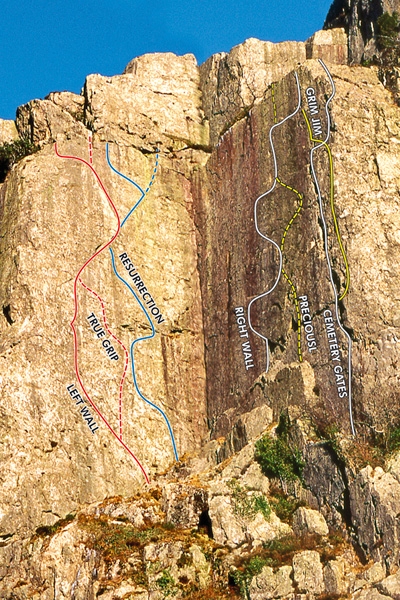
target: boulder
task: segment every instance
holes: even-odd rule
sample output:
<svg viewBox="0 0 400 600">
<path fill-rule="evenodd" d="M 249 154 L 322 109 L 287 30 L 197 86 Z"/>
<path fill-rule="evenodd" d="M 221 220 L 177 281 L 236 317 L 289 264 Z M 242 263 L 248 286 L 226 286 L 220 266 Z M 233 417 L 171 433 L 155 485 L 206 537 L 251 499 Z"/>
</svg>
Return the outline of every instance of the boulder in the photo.
<svg viewBox="0 0 400 600">
<path fill-rule="evenodd" d="M 292 529 L 286 524 L 281 522 L 279 518 L 272 512 L 268 520 L 259 512 L 250 517 L 241 516 L 235 513 L 234 501 L 231 497 L 224 495 L 219 496 L 214 496 L 209 503 L 209 515 L 211 520 L 213 537 L 218 544 L 225 545 L 231 548 L 238 547 L 246 542 L 250 544 L 254 547 L 261 546 L 262 543 L 290 533 Z"/>
<path fill-rule="evenodd" d="M 295 512 L 293 516 L 293 524 L 292 524 L 294 532 L 299 535 L 306 534 L 315 534 L 325 536 L 330 532 L 324 517 L 319 511 L 303 507 L 299 507 Z"/>
<path fill-rule="evenodd" d="M 324 568 L 324 580 L 326 591 L 327 593 L 336 594 L 346 594 L 349 590 L 349 584 L 346 579 L 345 568 L 345 563 L 344 559 L 340 558 L 341 559 L 333 560 L 329 561 Z"/>
<path fill-rule="evenodd" d="M 384 594 L 390 597 L 394 600 L 400 600 L 400 569 L 397 573 L 386 578 L 377 585 L 377 589 Z"/>
<path fill-rule="evenodd" d="M 385 578 L 386 572 L 384 568 L 381 563 L 375 563 L 366 571 L 365 571 L 363 575 L 365 580 L 370 584 L 375 584 Z"/>
<path fill-rule="evenodd" d="M 179 528 L 188 529 L 198 526 L 201 514 L 208 509 L 208 494 L 206 490 L 202 488 L 179 483 L 168 483 L 163 488 L 162 507 L 166 516 L 165 518 L 167 523 L 171 523 Z"/>
<path fill-rule="evenodd" d="M 242 525 L 238 521 L 233 512 L 233 508 L 229 497 L 225 496 L 217 496 L 212 498 L 209 504 L 209 513 L 212 525 L 213 537 L 217 544 L 226 545 L 231 548 L 237 547 L 245 542 L 245 536 Z"/>
<path fill-rule="evenodd" d="M 377 583 L 383 580 L 386 576 L 386 572 L 384 568 L 381 563 L 375 563 L 360 575 L 361 576 L 356 579 L 353 586 L 353 590 L 356 591 L 362 589 L 368 585 L 372 585 Z"/>
<path fill-rule="evenodd" d="M 291 578 L 292 570 L 291 566 L 283 566 L 274 572 L 272 568 L 265 566 L 258 576 L 254 577 L 249 587 L 250 600 L 271 600 L 277 598 L 284 598 L 293 592 L 293 582 Z"/>
<path fill-rule="evenodd" d="M 296 554 L 293 558 L 294 581 L 298 588 L 298 592 L 319 594 L 323 593 L 325 588 L 323 574 L 323 569 L 318 552 L 307 550 Z"/>
</svg>

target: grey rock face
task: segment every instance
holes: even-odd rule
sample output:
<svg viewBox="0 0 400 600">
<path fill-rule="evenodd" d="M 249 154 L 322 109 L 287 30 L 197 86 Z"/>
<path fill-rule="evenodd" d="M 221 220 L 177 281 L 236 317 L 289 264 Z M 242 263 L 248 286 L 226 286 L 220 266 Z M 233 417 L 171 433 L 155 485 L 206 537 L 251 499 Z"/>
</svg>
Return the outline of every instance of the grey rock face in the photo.
<svg viewBox="0 0 400 600">
<path fill-rule="evenodd" d="M 342 474 L 331 453 L 325 444 L 307 444 L 304 455 L 306 465 L 304 471 L 304 479 L 307 486 L 316 498 L 320 509 L 323 507 L 329 507 L 337 513 L 343 514 L 345 508 L 346 494 L 346 484 Z"/>
<path fill-rule="evenodd" d="M 0 492 L 0 534 L 8 536 L 54 522 L 83 504 L 109 496 L 128 496 L 142 487 L 143 477 L 133 468 L 127 452 L 108 437 L 108 427 L 93 436 L 65 388 L 77 380 L 73 363 L 73 340 L 70 326 L 74 279 L 83 261 L 93 255 L 97 247 L 116 233 L 116 221 L 88 166 L 56 157 L 53 141 L 61 153 L 89 159 L 91 151 L 93 164 L 122 217 L 137 198 L 134 187 L 110 172 L 105 159 L 105 141 L 110 143 L 110 157 L 120 172 L 129 173 L 145 190 L 154 174 L 157 147 L 161 156 L 151 193 L 123 230 L 117 253 L 127 251 L 165 316 L 163 332 L 158 331 L 151 346 L 143 344 L 140 351 L 143 368 L 139 376 L 155 402 L 169 413 L 180 454 L 199 446 L 206 435 L 202 319 L 194 228 L 191 212 L 190 171 L 207 157 L 199 148 L 208 143 L 208 128 L 203 122 L 198 69 L 194 57 L 168 57 L 163 61 L 150 56 L 136 60 L 137 71 L 106 79 L 98 75 L 88 76 L 84 94 L 53 93 L 45 100 L 35 100 L 19 108 L 16 123 L 21 138 L 27 136 L 42 149 L 15 165 L 0 188 L 0 305 L 8 308 L 0 313 L 2 414 L 0 422 L 1 436 L 7 442 L 0 448 L 4 476 Z M 146 410 L 145 403 L 136 402 L 134 384 L 127 371 L 121 404 L 125 443 L 136 448 L 140 462 L 148 440 L 153 439 L 146 469 L 163 470 L 174 460 L 168 430 L 160 413 Z M 136 331 L 147 327 L 141 312 L 113 275 L 109 254 L 101 253 L 85 273 L 86 283 L 102 295 L 110 329 L 127 349 Z M 102 309 L 97 299 L 89 293 L 78 316 L 82 345 L 81 366 L 85 371 L 84 379 L 103 415 L 115 427 L 115 393 L 121 382 L 120 361 L 110 369 L 108 356 L 101 356 L 88 335 L 86 316 Z M 1 122 L 0 140 L 13 135 L 13 127 Z M 22 452 L 15 452 L 14 434 L 24 446 Z M 137 243 L 145 230 L 151 245 Z M 60 211 L 55 223 L 50 225 L 52 210 Z M 182 419 L 182 431 L 174 420 L 178 414 Z M 163 220 L 154 216 L 165 211 Z"/>
<path fill-rule="evenodd" d="M 236 452 L 239 452 L 251 440 L 259 436 L 266 427 L 273 422 L 273 414 L 271 408 L 267 404 L 252 410 L 240 416 L 227 436 L 225 441 L 218 453 L 218 460 L 221 462 Z"/>
<path fill-rule="evenodd" d="M 325 23 L 324 28 L 328 28 L 344 27 L 348 35 L 348 42 L 349 60 L 350 64 L 358 64 L 364 59 L 370 58 L 376 50 L 376 37 L 377 33 L 376 24 L 377 20 L 384 12 L 388 12 L 392 13 L 399 10 L 400 6 L 399 0 L 334 0 L 328 13 Z"/>
<path fill-rule="evenodd" d="M 263 96 L 271 82 L 284 76 L 306 59 L 305 43 L 291 42 L 285 42 L 281 44 L 274 44 L 252 38 L 232 49 L 230 53 L 218 53 L 209 58 L 200 68 L 201 87 L 203 91 L 203 104 L 205 113 L 210 123 L 210 140 L 212 145 L 216 144 L 220 136 L 247 113 Z"/>
<path fill-rule="evenodd" d="M 349 487 L 351 510 L 353 522 L 356 528 L 359 542 L 367 557 L 371 557 L 376 561 L 385 561 L 388 566 L 398 564 L 400 549 L 400 531 L 397 517 L 400 513 L 400 483 L 389 473 L 385 473 L 379 466 L 374 470 L 369 466 L 361 470 Z"/>
</svg>

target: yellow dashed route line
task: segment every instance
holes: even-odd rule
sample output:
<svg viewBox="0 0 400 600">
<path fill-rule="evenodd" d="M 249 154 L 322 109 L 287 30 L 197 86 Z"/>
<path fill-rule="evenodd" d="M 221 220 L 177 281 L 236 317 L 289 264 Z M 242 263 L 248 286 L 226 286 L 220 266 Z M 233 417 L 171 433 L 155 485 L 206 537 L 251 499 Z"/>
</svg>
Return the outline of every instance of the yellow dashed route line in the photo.
<svg viewBox="0 0 400 600">
<path fill-rule="evenodd" d="M 275 88 L 274 83 L 272 83 L 271 88 L 272 93 L 272 97 L 274 116 L 274 122 L 276 125 L 277 121 L 277 112 L 275 98 Z"/>
<path fill-rule="evenodd" d="M 299 306 L 296 288 L 283 267 L 282 268 L 282 273 L 290 286 L 292 293 L 297 315 L 297 323 L 298 327 L 297 334 L 297 346 L 299 361 L 302 362 L 303 360 L 301 346 L 301 314 Z M 282 238 L 280 248 L 283 255 L 283 253 L 287 234 L 294 221 L 301 211 L 303 204 L 303 196 L 295 189 L 285 184 L 276 176 L 276 181 L 283 187 L 288 189 L 296 194 L 299 200 L 299 205 L 295 213 L 286 227 Z M 277 111 L 275 97 L 275 87 L 273 83 L 271 87 L 274 117 L 274 123 L 277 124 Z"/>
<path fill-rule="evenodd" d="M 301 314 L 298 301 L 297 292 L 295 287 L 293 283 L 287 274 L 284 268 L 282 268 L 282 273 L 291 287 L 294 302 L 297 314 L 297 323 L 298 327 L 297 334 L 298 341 L 297 341 L 299 361 L 302 362 L 301 337 Z M 284 250 L 284 246 L 287 234 L 295 219 L 300 213 L 303 206 L 303 198 L 301 194 L 294 188 L 289 186 L 284 183 L 277 177 L 276 180 L 281 186 L 294 192 L 298 196 L 299 202 L 299 206 L 286 227 L 282 238 L 280 248 L 283 255 Z"/>
<path fill-rule="evenodd" d="M 308 118 L 304 109 L 302 109 L 303 115 L 305 119 L 309 133 L 310 140 L 316 143 L 323 144 L 328 153 L 330 168 L 330 198 L 331 210 L 334 223 L 334 228 L 345 266 L 346 274 L 346 281 L 345 288 L 338 300 L 342 300 L 348 292 L 350 283 L 350 272 L 347 257 L 343 245 L 338 225 L 334 203 L 334 179 L 333 160 L 331 150 L 328 144 L 322 140 L 314 139 L 312 129 Z"/>
</svg>

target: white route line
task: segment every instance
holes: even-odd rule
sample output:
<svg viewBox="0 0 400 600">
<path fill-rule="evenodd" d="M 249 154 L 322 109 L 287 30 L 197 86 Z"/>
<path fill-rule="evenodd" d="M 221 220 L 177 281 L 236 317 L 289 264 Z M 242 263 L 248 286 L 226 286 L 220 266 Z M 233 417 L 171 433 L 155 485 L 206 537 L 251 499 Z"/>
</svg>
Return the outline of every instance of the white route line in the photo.
<svg viewBox="0 0 400 600">
<path fill-rule="evenodd" d="M 251 321 L 251 308 L 254 302 L 271 294 L 278 284 L 282 273 L 283 259 L 281 250 L 278 244 L 273 240 L 269 238 L 261 232 L 258 226 L 257 211 L 258 204 L 260 200 L 270 194 L 276 187 L 278 172 L 277 160 L 274 146 L 272 136 L 274 129 L 280 126 L 293 117 L 298 113 L 301 107 L 301 90 L 297 72 L 294 73 L 296 80 L 298 95 L 298 105 L 295 111 L 286 117 L 281 121 L 273 125 L 270 130 L 269 135 L 274 164 L 274 181 L 272 187 L 266 192 L 259 196 L 255 202 L 254 209 L 254 218 L 256 231 L 261 237 L 269 242 L 277 249 L 279 256 L 279 273 L 273 286 L 268 290 L 252 299 L 248 306 L 248 323 L 252 332 L 260 338 L 265 341 L 266 347 L 266 373 L 268 373 L 270 361 L 268 339 L 253 328 Z"/>
<path fill-rule="evenodd" d="M 352 341 L 350 336 L 343 326 L 340 320 L 339 313 L 338 300 L 339 296 L 334 282 L 330 258 L 328 248 L 328 240 L 327 227 L 324 212 L 320 187 L 316 174 L 313 159 L 314 152 L 325 145 L 330 138 L 331 128 L 331 121 L 329 111 L 329 105 L 336 94 L 336 88 L 334 82 L 330 73 L 323 61 L 319 59 L 321 65 L 325 71 L 331 83 L 332 92 L 325 105 L 325 110 L 327 118 L 327 134 L 325 140 L 311 149 L 310 156 L 310 162 L 314 180 L 317 190 L 320 210 L 321 220 L 323 224 L 325 252 L 328 266 L 330 279 L 335 298 L 336 319 L 339 327 L 348 340 L 348 367 L 349 389 L 349 407 L 350 423 L 353 436 L 357 435 L 356 434 L 353 420 L 352 407 Z"/>
</svg>

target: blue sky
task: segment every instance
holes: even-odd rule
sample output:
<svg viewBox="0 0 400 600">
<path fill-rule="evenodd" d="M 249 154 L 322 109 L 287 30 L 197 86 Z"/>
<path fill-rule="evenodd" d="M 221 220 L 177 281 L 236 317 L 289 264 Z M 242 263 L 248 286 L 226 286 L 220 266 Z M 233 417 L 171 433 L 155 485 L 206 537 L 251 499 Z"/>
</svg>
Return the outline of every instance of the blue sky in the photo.
<svg viewBox="0 0 400 600">
<path fill-rule="evenodd" d="M 322 26 L 332 0 L 141 0 L 3 0 L 1 9 L 0 66 L 0 118 L 14 119 L 17 106 L 35 98 L 42 98 L 51 91 L 69 90 L 79 93 L 87 74 L 98 73 L 109 76 L 121 73 L 130 59 L 147 52 L 171 51 L 178 54 L 193 53 L 200 64 L 213 53 L 230 50 L 233 46 L 251 37 L 277 42 L 287 40 L 304 40 Z"/>
</svg>

